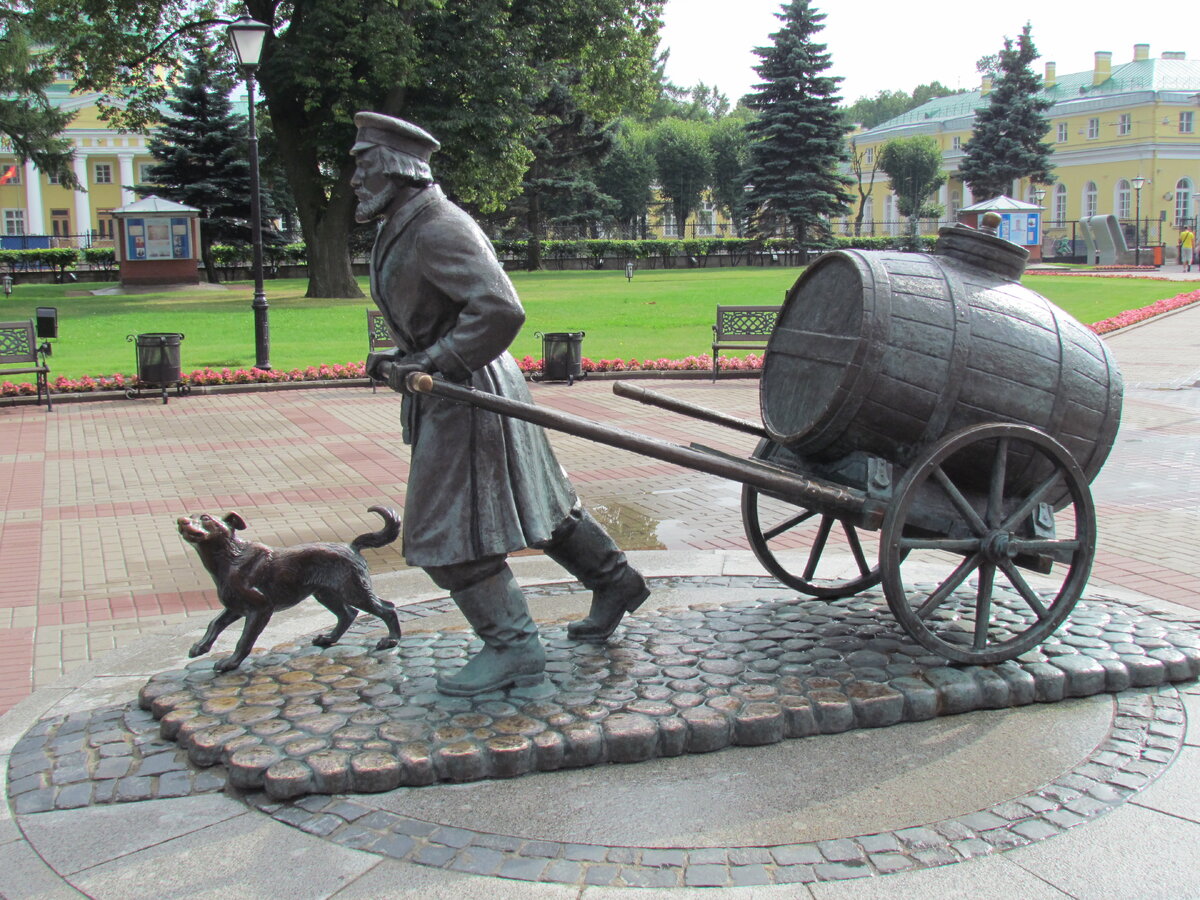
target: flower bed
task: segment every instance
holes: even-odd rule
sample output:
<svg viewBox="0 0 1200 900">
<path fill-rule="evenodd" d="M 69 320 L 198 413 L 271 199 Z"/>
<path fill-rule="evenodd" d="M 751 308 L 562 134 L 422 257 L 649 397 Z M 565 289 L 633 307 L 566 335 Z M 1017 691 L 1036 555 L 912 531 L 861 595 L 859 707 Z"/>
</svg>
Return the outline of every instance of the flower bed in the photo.
<svg viewBox="0 0 1200 900">
<path fill-rule="evenodd" d="M 1101 335 L 1183 307 L 1200 301 L 1200 290 L 1196 290 L 1173 297 L 1162 299 L 1148 306 L 1133 310 L 1128 310 L 1117 315 L 1088 326 Z"/>
</svg>

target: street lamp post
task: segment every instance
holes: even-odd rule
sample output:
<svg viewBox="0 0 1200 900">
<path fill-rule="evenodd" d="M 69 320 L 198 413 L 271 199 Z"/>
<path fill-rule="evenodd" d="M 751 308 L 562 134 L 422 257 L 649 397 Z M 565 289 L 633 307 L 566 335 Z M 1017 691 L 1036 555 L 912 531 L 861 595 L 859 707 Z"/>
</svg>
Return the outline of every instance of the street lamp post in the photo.
<svg viewBox="0 0 1200 900">
<path fill-rule="evenodd" d="M 236 55 L 245 77 L 248 94 L 248 119 L 251 198 L 251 223 L 253 254 L 253 267 L 255 286 L 252 308 L 254 312 L 256 368 L 270 370 L 270 346 L 268 305 L 264 289 L 264 272 L 261 224 L 261 199 L 259 173 L 258 144 L 255 113 L 255 83 L 254 72 L 259 63 L 265 37 L 270 30 L 269 25 L 244 16 L 228 25 L 228 32 Z"/>
<path fill-rule="evenodd" d="M 1140 175 L 1132 179 L 1131 183 L 1135 191 L 1135 266 L 1140 266 L 1140 246 L 1142 242 L 1141 237 L 1140 212 L 1140 193 L 1146 182 Z"/>
</svg>

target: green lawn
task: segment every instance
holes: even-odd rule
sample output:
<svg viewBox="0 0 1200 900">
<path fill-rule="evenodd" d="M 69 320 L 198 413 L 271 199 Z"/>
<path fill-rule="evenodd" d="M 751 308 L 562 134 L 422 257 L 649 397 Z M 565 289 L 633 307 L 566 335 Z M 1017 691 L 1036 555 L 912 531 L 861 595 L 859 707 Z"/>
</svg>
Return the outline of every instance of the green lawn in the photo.
<svg viewBox="0 0 1200 900">
<path fill-rule="evenodd" d="M 621 272 L 554 272 L 512 274 L 527 311 L 527 324 L 512 348 L 515 355 L 540 357 L 539 331 L 585 331 L 583 354 L 593 358 L 680 358 L 708 353 L 716 304 L 778 304 L 800 273 L 800 268 L 735 268 L 638 271 L 630 283 Z M 126 342 L 126 335 L 145 332 L 183 332 L 182 359 L 185 371 L 205 367 L 248 367 L 255 363 L 251 284 L 240 281 L 224 289 L 129 295 L 90 295 L 89 289 L 111 287 L 103 284 L 62 286 L 18 284 L 9 300 L 0 300 L 0 321 L 32 317 L 37 306 L 57 306 L 59 313 L 59 334 L 51 364 L 53 375 L 73 378 L 135 372 L 134 344 Z M 366 354 L 365 313 L 371 300 L 306 299 L 304 279 L 267 281 L 266 291 L 270 307 L 271 359 L 274 368 L 288 370 L 317 364 L 361 361 Z M 1185 287 L 1177 283 L 1139 279 L 1027 276 L 1023 282 L 1088 323 L 1180 293 Z"/>
</svg>

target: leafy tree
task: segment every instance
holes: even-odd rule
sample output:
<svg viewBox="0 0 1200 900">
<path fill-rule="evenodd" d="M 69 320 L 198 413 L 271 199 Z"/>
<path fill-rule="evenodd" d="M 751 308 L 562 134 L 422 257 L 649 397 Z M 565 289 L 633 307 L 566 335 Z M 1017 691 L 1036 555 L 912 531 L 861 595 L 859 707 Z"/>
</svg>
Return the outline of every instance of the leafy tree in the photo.
<svg viewBox="0 0 1200 900">
<path fill-rule="evenodd" d="M 831 64 L 825 45 L 813 41 L 825 18 L 806 0 L 790 0 L 777 15 L 784 26 L 772 36 L 772 46 L 755 49 L 762 62 L 755 69 L 762 81 L 746 99 L 747 105 L 760 114 L 747 127 L 751 139 L 748 175 L 750 198 L 756 210 L 756 228 L 764 234 L 783 222 L 802 245 L 811 229 L 826 230 L 828 217 L 844 214 L 851 199 L 846 189 L 851 180 L 837 170 L 846 157 L 844 139 L 847 129 L 838 106 L 837 78 L 824 74 Z"/>
<path fill-rule="evenodd" d="M 218 281 L 211 245 L 246 241 L 250 236 L 247 221 L 249 213 L 250 181 L 245 119 L 235 114 L 229 97 L 233 79 L 217 53 L 202 41 L 190 41 L 190 63 L 166 104 L 171 112 L 163 114 L 162 125 L 148 145 L 158 163 L 150 170 L 148 183 L 136 187 L 140 194 L 154 194 L 200 209 L 201 256 L 210 282 Z"/>
<path fill-rule="evenodd" d="M 978 200 L 988 199 L 1007 193 L 1016 179 L 1027 177 L 1036 182 L 1049 183 L 1054 181 L 1050 159 L 1054 146 L 1042 140 L 1049 128 L 1049 120 L 1045 113 L 1053 103 L 1040 95 L 1041 80 L 1029 66 L 1039 56 L 1031 39 L 1031 26 L 1027 23 L 1016 43 L 1007 38 L 999 57 L 999 75 L 990 94 L 990 104 L 977 113 L 972 136 L 963 148 L 964 158 L 960 166 L 960 173 Z"/>
<path fill-rule="evenodd" d="M 655 160 L 661 193 L 669 203 L 680 235 L 688 218 L 699 206 L 705 190 L 709 185 L 713 161 L 713 152 L 709 143 L 707 129 L 702 122 L 667 117 L 654 127 L 651 138 L 651 151 Z"/>
<path fill-rule="evenodd" d="M 713 199 L 732 221 L 737 235 L 741 237 L 746 214 L 745 170 L 748 162 L 749 140 L 746 126 L 750 116 L 746 107 L 739 106 L 732 114 L 716 121 L 709 128 L 709 139 L 713 157 L 711 184 Z"/>
<path fill-rule="evenodd" d="M 929 196 L 946 182 L 946 176 L 941 167 L 941 152 L 935 139 L 926 134 L 907 138 L 892 139 L 884 144 L 878 155 L 878 167 L 889 176 L 889 187 L 895 194 L 899 213 L 909 218 L 910 234 L 913 246 L 917 245 L 918 223 L 921 217 L 941 214 L 941 206 L 929 203 Z"/>
<path fill-rule="evenodd" d="M 73 118 L 73 113 L 65 113 L 51 106 L 45 90 L 53 83 L 55 76 L 53 65 L 49 58 L 34 52 L 24 16 L 18 8 L 6 6 L 0 9 L 0 135 L 9 142 L 21 164 L 31 159 L 40 170 L 58 177 L 61 183 L 70 187 L 80 187 L 71 164 L 73 154 L 70 141 L 61 137 L 61 133 Z"/>
<path fill-rule="evenodd" d="M 615 201 L 614 217 L 629 237 L 642 237 L 646 234 L 645 223 L 646 210 L 653 196 L 653 185 L 657 176 L 655 160 L 650 148 L 650 133 L 646 127 L 631 120 L 623 120 L 617 125 L 612 151 L 602 164 L 597 174 L 597 182 L 601 191 Z"/>
<path fill-rule="evenodd" d="M 611 150 L 615 137 L 614 130 L 603 125 L 579 106 L 569 88 L 569 73 L 552 86 L 538 108 L 538 127 L 529 146 L 535 156 L 525 175 L 522 193 L 516 204 L 509 206 L 510 213 L 522 207 L 528 234 L 526 267 L 531 271 L 541 268 L 541 241 L 547 222 L 554 225 L 576 225 L 591 231 L 615 206 L 615 201 L 601 192 L 595 183 L 596 165 Z"/>
<path fill-rule="evenodd" d="M 310 296 L 360 296 L 350 265 L 348 242 L 356 200 L 350 186 L 354 112 L 369 109 L 415 121 L 444 142 L 435 167 L 449 194 L 484 212 L 497 209 L 520 190 L 522 178 L 534 155 L 526 144 L 536 126 L 535 104 L 545 90 L 548 65 L 575 65 L 582 74 L 573 91 L 584 110 L 602 116 L 631 82 L 649 80 L 663 0 L 481 0 L 447 3 L 443 0 L 246 0 L 246 13 L 271 26 L 257 73 L 308 248 Z M 47 34 L 57 34 L 60 62 L 75 74 L 79 88 L 107 91 L 109 118 L 125 125 L 143 125 L 154 118 L 154 104 L 165 96 L 158 67 L 177 70 L 175 42 L 159 43 L 179 23 L 197 20 L 193 0 L 37 0 L 38 17 Z"/>
</svg>

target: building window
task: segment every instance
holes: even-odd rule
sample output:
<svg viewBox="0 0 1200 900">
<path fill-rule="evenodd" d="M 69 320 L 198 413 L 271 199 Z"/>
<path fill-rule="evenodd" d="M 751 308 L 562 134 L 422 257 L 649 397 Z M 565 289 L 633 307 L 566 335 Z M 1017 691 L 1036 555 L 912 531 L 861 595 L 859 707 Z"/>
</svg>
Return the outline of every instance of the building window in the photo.
<svg viewBox="0 0 1200 900">
<path fill-rule="evenodd" d="M 1116 214 L 1119 219 L 1130 219 L 1132 216 L 1132 191 L 1129 181 L 1122 179 L 1117 182 L 1115 191 L 1114 204 Z"/>
<path fill-rule="evenodd" d="M 873 197 L 868 196 L 863 206 L 863 226 L 867 231 L 868 234 L 874 234 L 874 204 Z"/>
<path fill-rule="evenodd" d="M 873 148 L 869 147 L 865 149 L 864 160 L 865 165 L 873 165 Z"/>
<path fill-rule="evenodd" d="M 21 184 L 21 166 L 18 162 L 17 164 L 0 164 L 0 185 L 17 185 Z"/>
<path fill-rule="evenodd" d="M 1085 184 L 1083 193 L 1082 212 L 1083 217 L 1090 217 L 1097 214 L 1098 200 L 1098 192 L 1096 184 L 1090 181 Z"/>
<path fill-rule="evenodd" d="M 1128 113 L 1120 115 L 1118 119 L 1118 135 L 1129 135 L 1132 131 L 1132 115 Z"/>
<path fill-rule="evenodd" d="M 663 224 L 664 237 L 679 237 L 679 232 L 677 226 L 676 219 L 673 210 L 664 211 Z"/>
<path fill-rule="evenodd" d="M 952 151 L 957 152 L 961 152 L 961 136 L 954 136 L 952 139 Z"/>
<path fill-rule="evenodd" d="M 4 235 L 25 235 L 25 211 L 22 209 L 4 209 L 3 214 L 4 226 Z"/>
<path fill-rule="evenodd" d="M 1193 216 L 1192 203 L 1193 184 L 1189 178 L 1183 178 L 1177 184 L 1175 190 L 1175 225 L 1190 223 Z"/>
<path fill-rule="evenodd" d="M 716 213 L 714 204 L 709 202 L 704 202 L 697 214 L 697 234 L 700 236 L 711 236 L 716 233 L 715 226 Z"/>
<path fill-rule="evenodd" d="M 61 179 L 58 174 L 54 172 L 51 172 L 47 174 L 48 183 L 51 185 L 57 185 L 61 184 Z"/>
<path fill-rule="evenodd" d="M 1087 133 L 1088 139 L 1095 139 L 1099 137 L 1100 125 L 1098 118 L 1091 118 L 1088 120 Z"/>
<path fill-rule="evenodd" d="M 1064 184 L 1057 184 L 1055 188 L 1053 202 L 1053 220 L 1056 225 L 1061 226 L 1065 224 L 1067 215 L 1067 190 Z"/>
<path fill-rule="evenodd" d="M 958 221 L 959 213 L 962 207 L 962 196 L 960 191 L 952 191 L 950 195 L 950 221 L 953 223 Z"/>
<path fill-rule="evenodd" d="M 138 163 L 138 184 L 148 184 L 153 182 L 152 172 L 157 164 L 153 163 Z"/>
<path fill-rule="evenodd" d="M 1069 127 L 1067 123 L 1058 123 L 1057 128 L 1057 143 L 1065 143 L 1068 141 Z"/>
<path fill-rule="evenodd" d="M 94 183 L 99 184 L 112 184 L 112 168 L 111 164 L 105 163 L 96 163 L 94 166 Z"/>
<path fill-rule="evenodd" d="M 1194 111 L 1181 111 L 1179 115 L 1179 133 L 1194 133 Z"/>
<path fill-rule="evenodd" d="M 97 209 L 97 223 L 96 236 L 101 239 L 111 240 L 114 235 L 114 222 L 111 209 Z"/>
</svg>

